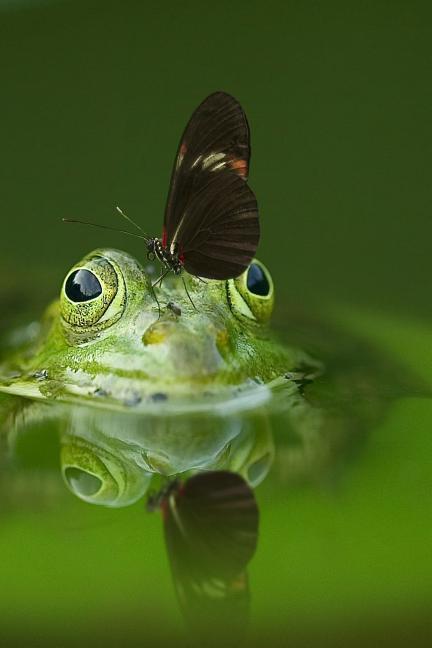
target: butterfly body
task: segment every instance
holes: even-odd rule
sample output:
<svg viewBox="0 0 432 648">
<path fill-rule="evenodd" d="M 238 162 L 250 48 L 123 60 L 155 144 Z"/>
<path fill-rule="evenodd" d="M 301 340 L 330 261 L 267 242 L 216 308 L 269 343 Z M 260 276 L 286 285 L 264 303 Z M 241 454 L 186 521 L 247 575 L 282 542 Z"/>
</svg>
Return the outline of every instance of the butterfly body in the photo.
<svg viewBox="0 0 432 648">
<path fill-rule="evenodd" d="M 147 255 L 149 260 L 157 259 L 162 265 L 166 271 L 171 272 L 176 275 L 180 275 L 183 269 L 183 263 L 182 259 L 178 254 L 175 245 L 167 246 L 163 244 L 163 240 L 156 238 L 150 238 L 147 243 Z"/>
</svg>

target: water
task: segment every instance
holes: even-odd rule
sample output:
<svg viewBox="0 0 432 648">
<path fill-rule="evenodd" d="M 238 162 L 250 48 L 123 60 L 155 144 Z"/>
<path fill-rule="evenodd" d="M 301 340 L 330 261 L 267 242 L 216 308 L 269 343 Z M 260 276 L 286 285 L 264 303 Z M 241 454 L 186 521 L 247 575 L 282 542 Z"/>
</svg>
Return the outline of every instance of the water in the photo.
<svg viewBox="0 0 432 648">
<path fill-rule="evenodd" d="M 354 334 L 347 335 L 310 322 L 308 340 L 320 344 L 311 332 L 319 333 L 323 359 L 329 354 L 325 375 L 299 390 L 292 384 L 279 390 L 271 403 L 254 410 L 215 416 L 177 414 L 166 420 L 68 406 L 35 404 L 8 424 L 8 449 L 3 448 L 1 489 L 2 495 L 2 623 L 7 635 L 26 643 L 31 631 L 51 641 L 82 644 L 103 639 L 115 643 L 124 632 L 132 644 L 150 636 L 155 643 L 200 641 L 202 630 L 197 623 L 185 626 L 175 594 L 179 579 L 169 562 L 176 550 L 165 545 L 163 516 L 146 511 L 144 494 L 162 484 L 152 471 L 168 474 L 189 468 L 228 468 L 239 472 L 254 483 L 260 520 L 256 554 L 246 568 L 249 584 L 241 604 L 232 602 L 233 618 L 223 609 L 224 626 L 218 613 L 205 627 L 217 625 L 217 642 L 238 638 L 238 620 L 251 616 L 251 637 L 255 641 L 276 629 L 294 641 L 310 641 L 322 631 L 336 637 L 380 630 L 398 610 L 408 626 L 428 621 L 422 614 L 430 597 L 429 523 L 427 512 L 430 502 L 430 391 L 423 378 Z M 95 455 L 112 476 L 102 475 L 104 490 L 85 479 L 76 466 L 87 469 Z M 86 501 L 121 507 L 109 509 L 82 502 L 68 492 L 61 473 L 71 488 Z M 198 556 L 203 539 L 198 532 L 198 540 L 191 534 L 192 556 Z M 23 614 L 28 621 L 24 629 L 20 621 Z M 108 630 L 104 619 L 114 619 Z M 188 611 L 198 606 L 189 600 Z"/>
<path fill-rule="evenodd" d="M 160 443 L 140 453 L 133 419 L 96 433 L 85 410 L 44 410 L 9 424 L 0 441 L 0 636 L 2 645 L 90 645 L 100 642 L 131 645 L 199 643 L 201 629 L 187 627 L 181 614 L 160 512 L 147 513 L 144 495 L 154 468 L 170 473 L 174 462 L 239 469 L 253 481 L 260 520 L 256 554 L 240 572 L 247 573 L 250 595 L 249 644 L 299 645 L 395 643 L 430 643 L 429 612 L 432 598 L 431 539 L 431 405 L 432 369 L 429 292 L 431 219 L 430 158 L 429 8 L 418 1 L 406 6 L 367 3 L 356 9 L 337 2 L 314 7 L 274 2 L 258 5 L 220 3 L 203 11 L 195 2 L 165 8 L 131 1 L 95 3 L 74 2 L 2 3 L 0 16 L 2 68 L 2 193 L 3 227 L 0 245 L 0 334 L 35 319 L 58 291 L 67 268 L 95 247 L 120 247 L 143 259 L 140 243 L 101 231 L 64 228 L 61 216 L 87 218 L 115 226 L 114 204 L 119 204 L 153 234 L 159 233 L 171 164 L 181 130 L 193 107 L 209 92 L 223 87 L 244 103 L 251 123 L 253 148 L 251 183 L 259 198 L 264 232 L 258 256 L 270 267 L 278 294 L 274 326 L 285 342 L 300 347 L 324 363 L 324 375 L 285 398 L 285 405 L 210 422 L 198 454 L 168 456 Z M 95 484 L 64 469 L 74 430 L 112 457 L 114 474 L 123 478 L 122 507 L 109 508 L 82 501 L 68 490 L 61 471 L 90 500 Z M 219 630 L 211 635 L 221 644 L 238 638 L 232 625 L 245 611 L 233 603 L 231 613 L 223 610 Z"/>
</svg>

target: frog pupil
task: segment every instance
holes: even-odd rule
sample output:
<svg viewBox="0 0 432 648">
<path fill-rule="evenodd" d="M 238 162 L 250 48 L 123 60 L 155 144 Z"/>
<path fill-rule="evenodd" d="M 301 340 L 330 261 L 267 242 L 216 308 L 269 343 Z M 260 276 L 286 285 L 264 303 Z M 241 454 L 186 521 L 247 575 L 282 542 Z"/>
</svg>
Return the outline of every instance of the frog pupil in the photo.
<svg viewBox="0 0 432 648">
<path fill-rule="evenodd" d="M 66 281 L 65 290 L 67 297 L 74 302 L 86 302 L 99 296 L 102 292 L 102 287 L 97 277 L 91 272 L 85 269 L 80 269 L 71 273 Z"/>
<path fill-rule="evenodd" d="M 250 292 L 256 295 L 261 296 L 266 296 L 269 294 L 270 288 L 268 280 L 262 268 L 254 263 L 250 265 L 247 276 L 247 287 Z"/>
</svg>

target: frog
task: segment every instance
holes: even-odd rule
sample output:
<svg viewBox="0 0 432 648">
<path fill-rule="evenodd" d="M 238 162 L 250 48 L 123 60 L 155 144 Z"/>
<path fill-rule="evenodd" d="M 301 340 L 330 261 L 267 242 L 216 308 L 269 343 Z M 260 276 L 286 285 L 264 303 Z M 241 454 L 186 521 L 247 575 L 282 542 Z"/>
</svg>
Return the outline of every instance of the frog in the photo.
<svg viewBox="0 0 432 648">
<path fill-rule="evenodd" d="M 169 277 L 155 289 L 153 275 L 128 253 L 113 249 L 98 249 L 85 256 L 67 272 L 58 299 L 49 305 L 38 325 L 33 325 L 29 339 L 11 351 L 0 365 L 0 391 L 35 399 L 83 403 L 118 409 L 136 408 L 147 409 L 154 403 L 167 409 L 172 401 L 176 403 L 187 400 L 189 407 L 212 399 L 221 403 L 248 391 L 259 397 L 259 387 L 271 385 L 281 380 L 317 371 L 317 363 L 300 350 L 284 347 L 273 339 L 268 327 L 274 304 L 274 285 L 268 269 L 257 259 L 240 276 L 226 281 L 201 279 L 195 276 Z"/>
<path fill-rule="evenodd" d="M 273 463 L 274 449 L 267 407 L 276 402 L 281 391 L 285 405 L 300 401 L 299 384 L 320 372 L 322 366 L 300 349 L 283 345 L 274 338 L 269 326 L 274 304 L 274 284 L 268 268 L 256 258 L 241 276 L 227 280 L 203 280 L 192 275 L 167 277 L 161 285 L 155 268 L 145 267 L 128 253 L 114 249 L 96 249 L 73 265 L 63 279 L 59 298 L 49 304 L 40 321 L 14 332 L 0 366 L 0 416 L 11 449 L 18 445 L 20 437 L 36 427 L 45 434 L 53 426 L 60 440 L 60 467 L 66 485 L 77 497 L 90 503 L 117 507 L 130 505 L 146 493 L 155 475 L 167 477 L 199 470 L 229 469 L 242 475 L 255 488 L 265 477 Z"/>
<path fill-rule="evenodd" d="M 276 339 L 270 326 L 275 297 L 274 283 L 268 268 L 256 258 L 241 276 L 226 281 L 202 280 L 193 276 L 169 277 L 156 287 L 157 270 L 144 266 L 126 252 L 99 248 L 74 264 L 64 276 L 59 298 L 49 304 L 40 320 L 11 332 L 0 363 L 0 472 L 6 475 L 7 461 L 29 431 L 39 429 L 41 448 L 50 429 L 59 438 L 60 471 L 71 493 L 88 503 L 119 507 L 127 506 L 145 495 L 153 480 L 201 470 L 228 469 L 240 473 L 253 488 L 260 484 L 273 466 L 283 480 L 307 480 L 325 472 L 352 437 L 352 422 L 339 421 L 323 410 L 322 380 L 316 380 L 323 372 L 323 364 L 299 348 L 287 346 Z M 359 395 L 366 381 L 350 377 L 346 364 L 343 371 L 332 378 Z M 330 349 L 352 347 L 351 336 L 345 343 L 339 323 Z M 271 428 L 284 429 L 275 455 Z M 379 390 L 368 390 L 369 411 L 373 413 L 373 393 Z M 368 366 L 387 366 L 371 355 Z M 363 320 L 359 312 L 353 321 L 358 328 Z M 386 384 L 387 376 L 377 376 L 378 384 Z M 370 351 L 364 346 L 361 357 L 367 358 Z M 339 393 L 342 387 L 336 382 L 334 392 Z M 343 312 L 337 321 L 347 322 Z M 353 407 L 363 399 L 352 399 Z M 272 420 L 279 416 L 276 427 Z"/>
</svg>

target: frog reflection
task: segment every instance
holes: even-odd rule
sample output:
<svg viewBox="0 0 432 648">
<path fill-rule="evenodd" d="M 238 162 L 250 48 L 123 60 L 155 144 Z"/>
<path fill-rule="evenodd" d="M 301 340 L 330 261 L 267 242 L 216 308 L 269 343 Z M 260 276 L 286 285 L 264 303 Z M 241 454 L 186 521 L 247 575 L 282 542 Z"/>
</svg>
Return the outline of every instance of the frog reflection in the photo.
<svg viewBox="0 0 432 648">
<path fill-rule="evenodd" d="M 165 419 L 164 424 L 158 419 L 154 427 L 138 418 L 135 426 L 125 428 L 124 416 L 111 415 L 92 417 L 91 412 L 73 410 L 69 425 L 61 440 L 61 469 L 67 485 L 74 494 L 87 502 L 118 507 L 128 505 L 140 498 L 148 491 L 152 481 L 160 482 L 159 474 L 167 476 L 169 488 L 161 500 L 165 541 L 172 576 L 180 607 L 189 627 L 197 634 L 219 623 L 221 614 L 230 618 L 230 639 L 242 633 L 247 626 L 250 598 L 247 571 L 247 566 L 254 553 L 258 539 L 258 510 L 251 486 L 255 486 L 265 478 L 273 459 L 273 442 L 267 418 L 256 414 L 248 420 L 228 419 L 223 426 L 222 420 L 199 417 L 194 426 L 188 418 Z M 179 473 L 187 474 L 181 481 L 168 478 Z"/>
<path fill-rule="evenodd" d="M 273 442 L 268 420 L 263 413 L 256 413 L 252 416 L 211 417 L 207 414 L 193 417 L 177 415 L 172 417 L 132 417 L 116 412 L 95 411 L 90 408 L 67 408 L 69 415 L 61 436 L 61 470 L 68 488 L 78 497 L 90 503 L 114 507 L 128 506 L 144 496 L 156 475 L 171 476 L 192 471 L 226 469 L 239 473 L 253 486 L 258 485 L 265 477 L 272 463 L 274 454 Z"/>
<path fill-rule="evenodd" d="M 66 484 L 75 495 L 86 502 L 112 507 L 127 506 L 146 495 L 151 484 L 165 479 L 172 484 L 172 476 L 180 474 L 182 486 L 168 498 L 163 517 L 166 547 L 174 583 L 182 612 L 196 633 L 217 623 L 221 615 L 233 614 L 230 630 L 231 637 L 245 630 L 249 613 L 249 592 L 247 566 L 254 553 L 258 539 L 258 511 L 252 489 L 264 479 L 270 469 L 274 455 L 273 441 L 268 418 L 263 410 L 228 416 L 209 416 L 208 412 L 197 416 L 147 417 L 62 405 L 53 406 L 40 403 L 15 415 L 13 431 L 8 434 L 11 449 L 19 445 L 20 439 L 41 422 L 44 427 L 50 418 L 60 427 L 60 466 Z"/>
<path fill-rule="evenodd" d="M 284 482 L 302 475 L 307 479 L 315 479 L 334 459 L 334 444 L 329 430 L 334 428 L 333 422 L 328 426 L 320 410 L 310 405 L 295 382 L 289 380 L 273 390 L 270 399 L 268 390 L 254 388 L 253 397 L 238 398 L 218 408 L 212 401 L 210 408 L 192 412 L 173 409 L 170 415 L 165 404 L 163 410 L 149 409 L 147 415 L 57 403 L 35 402 L 16 397 L 0 395 L 1 428 L 0 443 L 4 446 L 0 459 L 7 470 L 7 457 L 14 457 L 17 442 L 27 436 L 28 431 L 37 429 L 40 440 L 35 442 L 42 447 L 53 434 L 60 438 L 61 471 L 68 488 L 79 498 L 91 503 L 114 507 L 128 506 L 145 495 L 154 475 L 170 476 L 193 471 L 225 469 L 240 473 L 253 488 L 264 479 L 274 460 L 274 447 L 271 428 L 277 429 L 278 445 L 275 468 Z M 32 463 L 35 470 L 42 457 L 37 452 Z M 8 492 L 12 491 L 13 475 L 8 478 Z"/>
<path fill-rule="evenodd" d="M 320 411 L 310 406 L 295 381 L 289 380 L 272 390 L 271 399 L 267 390 L 254 389 L 254 399 L 238 398 L 228 406 L 192 411 L 170 410 L 164 406 L 163 411 L 149 408 L 146 416 L 136 413 L 57 403 L 35 402 L 17 398 L 14 412 L 4 420 L 10 454 L 14 454 L 21 441 L 32 428 L 38 428 L 41 441 L 50 431 L 58 436 L 61 473 L 68 488 L 79 498 L 89 503 L 112 507 L 127 506 L 142 498 L 163 479 L 180 475 L 182 482 L 202 472 L 227 471 L 240 475 L 252 489 L 262 482 L 274 464 L 273 424 L 275 417 L 282 417 L 283 425 L 277 425 L 284 437 L 295 439 L 290 446 L 284 441 L 278 444 L 283 455 L 298 467 L 303 455 L 308 457 L 303 469 L 315 472 L 316 463 L 310 463 L 311 456 L 321 457 L 326 446 L 326 436 L 320 433 L 322 422 Z M 242 559 L 235 570 L 215 572 L 206 571 L 201 560 L 191 564 L 203 543 L 202 528 L 199 534 L 189 533 L 189 541 L 185 546 L 180 533 L 171 534 L 169 552 L 175 586 L 183 612 L 193 626 L 205 615 L 207 626 L 211 625 L 210 611 L 214 610 L 216 624 L 221 615 L 228 616 L 224 603 L 235 613 L 236 625 L 239 633 L 246 628 L 249 611 L 249 590 L 247 574 L 247 560 Z M 214 553 L 219 556 L 219 565 L 231 556 L 224 553 L 227 545 L 223 535 L 218 535 L 215 523 L 224 528 L 223 519 L 213 517 L 210 535 L 215 541 Z M 193 584 L 185 578 L 185 574 L 195 574 Z M 202 591 L 207 592 L 208 596 L 196 594 Z M 214 605 L 211 597 L 219 597 Z"/>
</svg>

